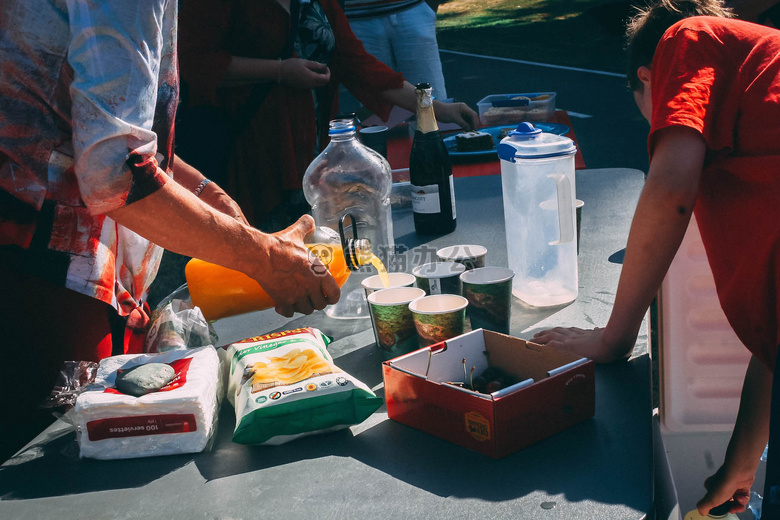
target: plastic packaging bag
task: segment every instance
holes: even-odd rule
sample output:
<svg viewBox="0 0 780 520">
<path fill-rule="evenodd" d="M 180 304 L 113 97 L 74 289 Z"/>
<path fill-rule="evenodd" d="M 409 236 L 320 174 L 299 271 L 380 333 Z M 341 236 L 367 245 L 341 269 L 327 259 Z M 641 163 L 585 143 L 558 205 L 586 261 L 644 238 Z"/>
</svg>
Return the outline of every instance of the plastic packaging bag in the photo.
<svg viewBox="0 0 780 520">
<path fill-rule="evenodd" d="M 72 409 L 75 404 L 77 397 L 91 385 L 95 383 L 94 382 L 99 364 L 97 362 L 85 361 L 66 361 L 63 368 L 60 372 L 57 383 L 49 396 L 43 406 L 45 408 L 51 408 L 55 417 L 62 418 Z M 71 422 L 65 417 L 66 422 Z"/>
<path fill-rule="evenodd" d="M 382 403 L 382 399 L 374 394 L 365 384 L 338 368 L 327 351 L 328 338 L 317 329 L 301 328 L 247 339 L 231 344 L 222 360 L 228 364 L 228 398 L 236 411 L 236 425 L 232 441 L 242 444 L 281 444 L 302 436 L 346 428 L 367 419 Z"/>
<path fill-rule="evenodd" d="M 152 313 L 151 318 L 151 324 L 145 340 L 145 351 L 150 353 L 161 352 L 179 348 L 197 348 L 209 345 L 216 345 L 218 340 L 217 336 L 210 324 L 205 319 L 200 309 L 192 305 L 187 288 L 186 283 L 175 291 L 160 303 Z"/>
</svg>

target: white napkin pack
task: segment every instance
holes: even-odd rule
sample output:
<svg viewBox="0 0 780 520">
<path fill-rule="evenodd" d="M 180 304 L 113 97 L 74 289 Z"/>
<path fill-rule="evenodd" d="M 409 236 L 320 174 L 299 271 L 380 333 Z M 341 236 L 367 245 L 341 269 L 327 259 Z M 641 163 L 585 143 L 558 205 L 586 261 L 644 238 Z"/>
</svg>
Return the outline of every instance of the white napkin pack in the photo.
<svg viewBox="0 0 780 520">
<path fill-rule="evenodd" d="M 170 350 L 160 354 L 125 355 L 106 358 L 100 362 L 94 384 L 78 396 L 73 410 L 81 456 L 98 459 L 118 459 L 201 452 L 207 447 L 216 429 L 219 404 L 219 361 L 217 353 L 212 346 L 198 348 Z M 139 397 L 123 394 L 116 390 L 115 383 L 118 372 L 151 362 L 169 364 L 176 372 L 174 379 L 160 390 Z"/>
</svg>

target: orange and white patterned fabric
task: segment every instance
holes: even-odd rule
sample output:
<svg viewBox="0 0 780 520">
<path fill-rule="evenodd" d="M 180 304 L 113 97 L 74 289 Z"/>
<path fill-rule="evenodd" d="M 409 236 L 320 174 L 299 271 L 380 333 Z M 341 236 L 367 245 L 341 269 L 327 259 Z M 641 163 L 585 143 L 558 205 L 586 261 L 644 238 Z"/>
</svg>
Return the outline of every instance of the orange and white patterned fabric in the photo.
<svg viewBox="0 0 780 520">
<path fill-rule="evenodd" d="M 146 319 L 142 302 L 159 266 L 162 249 L 108 218 L 105 213 L 145 197 L 163 186 L 170 175 L 173 157 L 173 125 L 178 96 L 178 75 L 176 54 L 177 0 L 3 0 L 0 12 L 0 247 L 24 249 L 26 271 L 105 302 L 141 326 Z"/>
</svg>

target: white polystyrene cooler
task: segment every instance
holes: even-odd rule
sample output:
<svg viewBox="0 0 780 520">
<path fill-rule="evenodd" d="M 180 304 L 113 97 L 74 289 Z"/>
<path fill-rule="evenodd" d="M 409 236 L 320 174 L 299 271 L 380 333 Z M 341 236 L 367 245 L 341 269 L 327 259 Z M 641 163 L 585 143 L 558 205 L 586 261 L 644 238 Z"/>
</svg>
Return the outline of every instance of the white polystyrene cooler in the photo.
<svg viewBox="0 0 780 520">
<path fill-rule="evenodd" d="M 737 414 L 743 381 L 750 354 L 739 340 L 725 317 L 718 300 L 713 277 L 695 221 L 693 218 L 687 233 L 662 285 L 659 309 L 659 326 L 662 423 L 667 430 L 680 432 L 693 431 L 731 431 Z"/>
<path fill-rule="evenodd" d="M 721 466 L 737 415 L 742 387 L 750 353 L 740 342 L 720 307 L 713 278 L 695 219 L 693 218 L 664 281 L 658 299 L 658 357 L 660 392 L 659 414 L 661 435 L 673 478 L 681 515 L 691 510 L 704 494 L 703 481 Z M 762 462 L 752 490 L 762 493 L 764 466 Z M 741 518 L 753 518 L 747 513 Z"/>
</svg>

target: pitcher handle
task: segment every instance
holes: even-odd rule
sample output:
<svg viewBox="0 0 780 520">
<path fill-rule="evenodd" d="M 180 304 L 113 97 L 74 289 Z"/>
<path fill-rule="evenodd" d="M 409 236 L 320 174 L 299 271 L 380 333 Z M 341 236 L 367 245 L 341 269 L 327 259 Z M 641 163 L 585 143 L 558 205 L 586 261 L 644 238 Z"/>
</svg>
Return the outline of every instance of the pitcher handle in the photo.
<svg viewBox="0 0 780 520">
<path fill-rule="evenodd" d="M 546 177 L 553 179 L 556 185 L 558 206 L 559 229 L 560 233 L 558 241 L 549 242 L 549 245 L 558 245 L 570 242 L 574 239 L 574 206 L 571 191 L 571 184 L 567 176 L 563 174 L 551 174 Z"/>
</svg>

